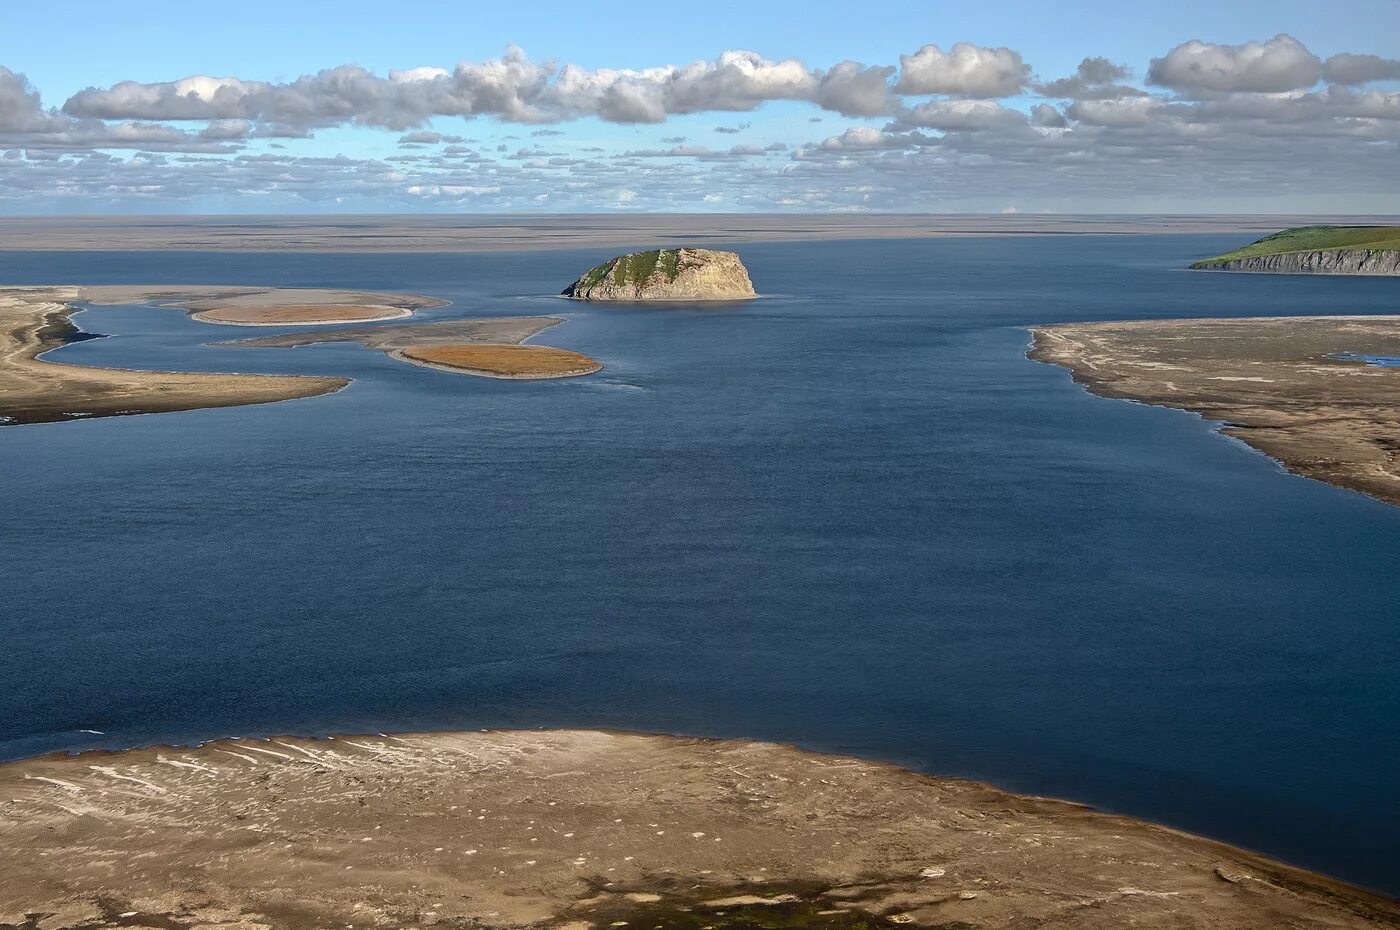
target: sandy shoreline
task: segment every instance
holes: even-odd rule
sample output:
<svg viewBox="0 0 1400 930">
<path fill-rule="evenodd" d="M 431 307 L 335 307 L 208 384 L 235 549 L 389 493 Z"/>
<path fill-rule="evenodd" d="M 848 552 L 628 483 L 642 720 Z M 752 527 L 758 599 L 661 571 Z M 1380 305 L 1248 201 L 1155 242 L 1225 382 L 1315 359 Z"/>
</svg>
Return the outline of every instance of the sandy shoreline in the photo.
<svg viewBox="0 0 1400 930">
<path fill-rule="evenodd" d="M 1273 458 L 1290 471 L 1400 506 L 1400 371 L 1331 357 L 1341 353 L 1400 355 L 1400 316 L 1354 316 L 1135 321 L 1045 326 L 1033 329 L 1033 346 L 1027 357 L 1069 368 L 1075 381 L 1096 395 L 1188 410 L 1222 424 L 1218 430 Z"/>
<path fill-rule="evenodd" d="M 556 927 L 727 927 L 782 918 L 812 927 L 996 927 L 1155 928 L 1400 927 L 1399 902 L 1199 837 L 1061 801 L 1010 794 L 984 784 L 922 775 L 892 765 L 763 743 L 579 730 L 533 730 L 216 741 L 199 746 L 44 756 L 0 765 L 0 924 L 54 930 L 107 926 L 323 927 L 327 926 Z"/>
<path fill-rule="evenodd" d="M 62 287 L 54 288 L 0 288 L 0 425 L 17 425 L 275 402 L 332 393 L 348 385 L 348 378 L 134 370 L 73 365 L 38 357 L 69 342 L 76 329 L 68 318 L 80 309 L 77 303 L 93 299 L 86 288 Z"/>
</svg>

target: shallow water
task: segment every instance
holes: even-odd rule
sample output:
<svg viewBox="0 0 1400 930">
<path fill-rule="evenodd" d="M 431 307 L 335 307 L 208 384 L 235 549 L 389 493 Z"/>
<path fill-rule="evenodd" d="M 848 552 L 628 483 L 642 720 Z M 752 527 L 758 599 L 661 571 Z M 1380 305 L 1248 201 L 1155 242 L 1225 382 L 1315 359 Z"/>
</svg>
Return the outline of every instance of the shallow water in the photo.
<svg viewBox="0 0 1400 930">
<path fill-rule="evenodd" d="M 1376 355 L 1360 353 L 1346 352 L 1342 353 L 1335 353 L 1329 356 L 1340 360 L 1361 362 L 1371 367 L 1400 367 L 1400 356 Z"/>
<path fill-rule="evenodd" d="M 1162 820 L 1388 890 L 1400 892 L 1400 628 L 1395 615 L 1400 509 L 1292 475 L 1188 413 L 1090 397 L 1063 370 L 1024 359 L 1030 323 L 1121 318 L 1398 312 L 1400 281 L 1204 274 L 1176 270 L 1235 241 L 1226 236 L 1070 237 L 748 245 L 740 249 L 764 298 L 743 308 L 606 309 L 547 297 L 606 254 L 596 251 L 454 255 L 0 253 L 0 279 L 12 283 L 241 283 L 407 289 L 453 300 L 421 318 L 552 312 L 572 318 L 534 341 L 592 354 L 608 367 L 593 378 L 544 383 L 491 382 L 409 366 L 353 345 L 254 350 L 202 345 L 249 331 L 191 322 L 172 310 L 102 307 L 75 317 L 83 328 L 116 336 L 68 345 L 50 358 L 102 365 L 352 375 L 356 382 L 336 395 L 264 406 L 0 429 L 0 586 L 0 756 L 230 735 L 501 726 L 591 725 L 773 739 L 887 759 Z"/>
</svg>

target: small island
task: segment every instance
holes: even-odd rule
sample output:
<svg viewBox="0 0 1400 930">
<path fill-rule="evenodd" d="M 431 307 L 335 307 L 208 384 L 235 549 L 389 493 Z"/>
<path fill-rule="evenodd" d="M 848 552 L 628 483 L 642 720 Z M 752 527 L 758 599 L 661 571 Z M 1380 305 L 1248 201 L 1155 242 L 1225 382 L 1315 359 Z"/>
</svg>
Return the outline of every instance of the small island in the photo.
<svg viewBox="0 0 1400 930">
<path fill-rule="evenodd" d="M 1292 472 L 1400 505 L 1400 342 L 1400 317 L 1392 316 L 1321 317 L 1163 320 L 1053 325 L 1036 328 L 1030 358 L 1070 368 L 1075 381 L 1095 394 L 1188 410 L 1223 424 L 1220 430 L 1275 458 Z"/>
<path fill-rule="evenodd" d="M 1400 226 L 1357 226 L 1311 225 L 1284 230 L 1227 253 L 1193 263 L 1190 268 L 1194 270 L 1297 274 L 1365 275 L 1400 275 Z"/>
<path fill-rule="evenodd" d="M 383 352 L 397 360 L 453 373 L 509 380 L 538 380 L 578 377 L 602 370 L 603 364 L 585 355 L 552 347 L 520 344 L 526 339 L 566 321 L 560 317 L 499 317 L 403 324 L 360 328 L 341 328 L 269 336 L 224 343 L 218 345 L 258 348 L 292 348 L 316 344 L 353 342 Z"/>
<path fill-rule="evenodd" d="M 223 739 L 198 746 L 55 755 L 0 764 L 0 926 L 41 930 L 127 928 L 545 928 L 549 930 L 811 928 L 815 930 L 894 930 L 910 928 L 1093 928 L 1275 930 L 1279 928 L 1393 928 L 1400 925 L 1400 902 L 1201 837 L 1062 801 L 1012 794 L 981 783 L 924 775 L 895 766 L 764 743 L 576 730 L 533 730 L 261 739 Z"/>
<path fill-rule="evenodd" d="M 594 373 L 602 369 L 602 364 L 587 356 L 567 350 L 545 346 L 483 343 L 479 344 L 411 345 L 389 354 L 417 364 L 484 377 L 511 380 L 538 380 L 577 377 Z"/>
<path fill-rule="evenodd" d="M 727 301 L 751 299 L 757 296 L 746 268 L 735 252 L 702 249 L 679 248 L 636 252 L 616 257 L 587 271 L 562 292 L 562 296 L 580 300 L 629 302 L 642 301 Z"/>
</svg>

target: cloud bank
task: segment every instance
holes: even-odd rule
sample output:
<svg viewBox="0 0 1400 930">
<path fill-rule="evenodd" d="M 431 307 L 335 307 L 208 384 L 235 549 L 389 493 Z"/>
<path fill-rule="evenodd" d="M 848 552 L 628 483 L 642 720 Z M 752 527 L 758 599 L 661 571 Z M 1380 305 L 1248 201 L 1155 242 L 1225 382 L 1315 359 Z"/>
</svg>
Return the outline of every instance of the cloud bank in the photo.
<svg viewBox="0 0 1400 930">
<path fill-rule="evenodd" d="M 217 198 L 231 208 L 483 209 L 953 209 L 1020 196 L 1072 206 L 1081 197 L 1105 204 L 1178 191 L 1198 198 L 1308 194 L 1343 197 L 1391 191 L 1400 142 L 1400 59 L 1342 52 L 1324 60 L 1291 35 L 1233 45 L 1192 39 L 1149 60 L 1138 82 L 1133 66 L 1104 55 L 1087 57 L 1068 75 L 1041 76 L 1011 48 L 925 44 L 888 65 L 847 60 L 823 68 L 737 49 L 687 64 L 635 69 L 590 68 L 533 59 L 514 46 L 498 59 L 376 73 L 346 64 L 281 82 L 200 75 L 153 83 L 127 81 L 82 90 L 57 107 L 47 106 L 24 76 L 0 66 L 0 208 L 160 209 Z M 647 128 L 687 118 L 750 112 L 783 102 L 809 107 L 847 125 L 822 138 L 774 137 L 760 116 L 708 126 L 705 133 L 742 134 L 744 144 L 713 148 Z M 383 132 L 385 153 L 377 158 L 280 153 L 283 146 L 315 147 L 315 134 L 343 126 Z M 571 142 L 578 120 L 637 127 L 638 142 L 623 147 Z M 523 147 L 509 135 L 485 142 L 452 131 L 466 120 L 493 126 L 521 124 L 549 147 Z"/>
</svg>

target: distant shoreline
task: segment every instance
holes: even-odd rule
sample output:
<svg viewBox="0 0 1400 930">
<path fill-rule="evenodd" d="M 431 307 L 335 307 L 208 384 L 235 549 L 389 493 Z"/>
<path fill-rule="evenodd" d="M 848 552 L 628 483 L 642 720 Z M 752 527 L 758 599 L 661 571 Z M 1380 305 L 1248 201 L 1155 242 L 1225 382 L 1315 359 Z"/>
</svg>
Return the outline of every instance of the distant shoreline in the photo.
<svg viewBox="0 0 1400 930">
<path fill-rule="evenodd" d="M 582 249 L 629 249 L 740 243 L 934 238 L 1231 233 L 1262 233 L 1305 222 L 1394 222 L 1389 216 L 1222 215 L 920 214 L 653 214 L 612 213 L 563 215 L 286 215 L 174 217 L 0 217 L 0 251 L 155 251 L 355 253 L 435 252 L 456 253 Z"/>
</svg>

